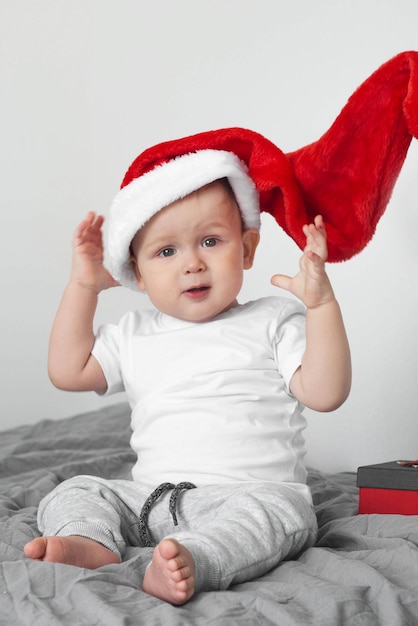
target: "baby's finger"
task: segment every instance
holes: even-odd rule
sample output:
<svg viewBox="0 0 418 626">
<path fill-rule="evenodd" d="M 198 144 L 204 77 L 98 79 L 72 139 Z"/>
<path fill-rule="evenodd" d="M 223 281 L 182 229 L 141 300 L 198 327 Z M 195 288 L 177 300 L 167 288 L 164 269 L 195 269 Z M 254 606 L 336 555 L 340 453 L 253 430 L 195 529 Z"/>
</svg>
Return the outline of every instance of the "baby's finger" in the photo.
<svg viewBox="0 0 418 626">
<path fill-rule="evenodd" d="M 89 212 L 84 219 L 80 222 L 75 231 L 76 236 L 81 234 L 90 227 L 93 222 L 95 218 L 95 216 L 94 212 Z"/>
<path fill-rule="evenodd" d="M 272 284 L 277 287 L 281 288 L 285 290 L 289 290 L 289 288 L 291 281 L 291 277 L 281 274 L 276 274 L 271 277 L 271 284 Z"/>
<path fill-rule="evenodd" d="M 318 225 L 314 224 L 304 225 L 303 231 L 306 237 L 306 246 L 305 251 L 312 251 L 324 260 L 327 258 L 327 253 L 326 232 L 321 218 L 318 222 Z"/>
<path fill-rule="evenodd" d="M 326 230 L 323 218 L 321 215 L 317 215 L 314 220 L 315 227 L 316 227 L 318 231 L 320 231 L 322 235 L 326 238 L 327 237 Z"/>
<path fill-rule="evenodd" d="M 92 214 L 94 215 L 94 219 L 91 225 L 97 230 L 100 230 L 104 222 L 104 217 L 101 215 Z"/>
</svg>

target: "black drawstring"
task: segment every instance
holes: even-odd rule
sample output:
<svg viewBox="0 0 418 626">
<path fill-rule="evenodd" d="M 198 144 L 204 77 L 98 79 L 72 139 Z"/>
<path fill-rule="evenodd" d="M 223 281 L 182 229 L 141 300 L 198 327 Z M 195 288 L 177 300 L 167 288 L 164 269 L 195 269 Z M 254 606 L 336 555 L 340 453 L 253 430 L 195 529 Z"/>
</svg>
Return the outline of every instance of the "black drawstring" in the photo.
<svg viewBox="0 0 418 626">
<path fill-rule="evenodd" d="M 160 485 L 152 492 L 145 502 L 141 510 L 139 517 L 139 534 L 143 547 L 154 547 L 156 544 L 150 540 L 148 532 L 148 518 L 150 510 L 154 504 L 166 491 L 173 490 L 170 498 L 169 507 L 169 511 L 172 516 L 175 527 L 178 525 L 176 510 L 177 501 L 179 496 L 182 491 L 197 488 L 194 484 L 187 482 L 182 482 L 177 485 L 167 482 Z"/>
<path fill-rule="evenodd" d="M 173 492 L 170 497 L 169 510 L 172 516 L 175 527 L 178 525 L 176 510 L 177 500 L 180 493 L 184 490 L 189 490 L 197 487 L 192 483 L 186 482 L 181 482 L 176 486 L 174 487 Z"/>
</svg>

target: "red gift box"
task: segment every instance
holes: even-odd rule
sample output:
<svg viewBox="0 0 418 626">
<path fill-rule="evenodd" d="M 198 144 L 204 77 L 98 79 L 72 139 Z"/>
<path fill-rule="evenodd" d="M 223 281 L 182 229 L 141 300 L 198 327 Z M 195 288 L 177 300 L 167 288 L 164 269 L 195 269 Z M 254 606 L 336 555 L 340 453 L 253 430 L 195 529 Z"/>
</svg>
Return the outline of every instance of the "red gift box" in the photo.
<svg viewBox="0 0 418 626">
<path fill-rule="evenodd" d="M 385 463 L 359 467 L 357 471 L 357 485 L 359 489 L 359 514 L 375 513 L 386 514 L 418 515 L 418 467 L 413 467 L 418 461 L 393 461 Z"/>
</svg>

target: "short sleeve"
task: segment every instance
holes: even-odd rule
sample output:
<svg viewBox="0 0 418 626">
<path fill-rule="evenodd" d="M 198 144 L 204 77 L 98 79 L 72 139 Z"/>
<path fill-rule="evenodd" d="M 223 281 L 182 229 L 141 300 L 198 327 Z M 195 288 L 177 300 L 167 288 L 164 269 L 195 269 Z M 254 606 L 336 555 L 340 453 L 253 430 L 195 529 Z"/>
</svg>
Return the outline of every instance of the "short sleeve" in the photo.
<svg viewBox="0 0 418 626">
<path fill-rule="evenodd" d="M 99 327 L 91 354 L 96 358 L 102 369 L 107 382 L 107 389 L 104 395 L 111 395 L 118 392 L 124 391 L 124 386 L 120 363 L 120 331 L 118 326 L 113 324 L 107 324 Z"/>
<path fill-rule="evenodd" d="M 306 323 L 305 310 L 300 303 L 289 301 L 282 311 L 282 313 L 279 318 L 276 336 L 275 355 L 279 371 L 283 378 L 289 391 L 290 391 L 290 382 L 295 372 L 301 364 L 306 346 Z"/>
</svg>

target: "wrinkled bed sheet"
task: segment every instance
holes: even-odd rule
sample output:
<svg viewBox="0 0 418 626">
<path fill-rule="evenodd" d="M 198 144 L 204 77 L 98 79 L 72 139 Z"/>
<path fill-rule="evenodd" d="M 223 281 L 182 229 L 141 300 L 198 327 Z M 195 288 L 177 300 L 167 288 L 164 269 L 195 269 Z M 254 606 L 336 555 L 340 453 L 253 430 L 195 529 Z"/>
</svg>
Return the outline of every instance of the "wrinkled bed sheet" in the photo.
<svg viewBox="0 0 418 626">
<path fill-rule="evenodd" d="M 399 626 L 418 625 L 418 516 L 357 515 L 357 492 L 354 473 L 327 475 L 315 470 L 310 471 L 309 481 L 313 492 L 320 530 L 317 545 L 300 555 L 298 559 L 284 562 L 260 579 L 233 587 L 228 591 L 199 594 L 183 607 L 171 606 L 145 594 L 140 589 L 141 579 L 150 558 L 150 549 L 130 549 L 123 563 L 92 571 L 61 564 L 41 563 L 25 559 L 22 552 L 23 545 L 37 534 L 36 513 L 39 500 L 62 480 L 81 473 L 128 479 L 134 459 L 129 446 L 129 409 L 124 403 L 103 410 L 56 421 L 45 421 L 0 433 L 0 625 L 11 626 L 44 626 L 57 624 L 115 626 L 137 624 L 173 626 L 180 625 L 260 625 L 301 626 L 376 625 Z"/>
</svg>

